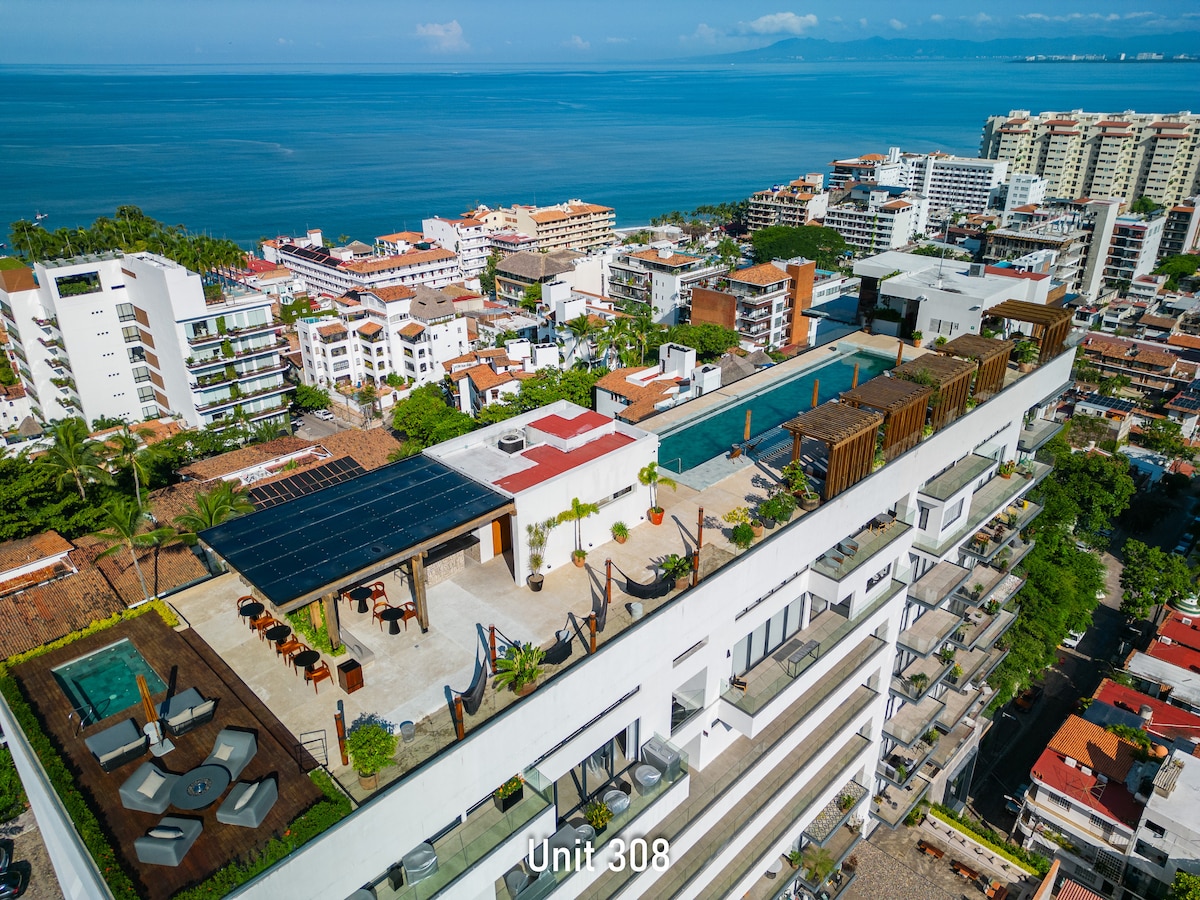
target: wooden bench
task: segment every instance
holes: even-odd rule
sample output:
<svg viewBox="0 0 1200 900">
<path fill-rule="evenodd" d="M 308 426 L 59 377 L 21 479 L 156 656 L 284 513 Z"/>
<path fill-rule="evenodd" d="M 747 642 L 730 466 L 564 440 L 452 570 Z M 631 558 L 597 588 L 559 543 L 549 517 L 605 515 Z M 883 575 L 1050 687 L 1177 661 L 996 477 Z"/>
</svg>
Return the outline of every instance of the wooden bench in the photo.
<svg viewBox="0 0 1200 900">
<path fill-rule="evenodd" d="M 945 851 L 930 843 L 924 840 L 920 840 L 917 845 L 918 849 L 925 854 L 936 859 L 940 859 L 944 856 Z"/>
<path fill-rule="evenodd" d="M 958 876 L 968 881 L 975 881 L 980 877 L 980 873 L 960 861 L 955 859 L 951 861 L 951 868 Z"/>
</svg>

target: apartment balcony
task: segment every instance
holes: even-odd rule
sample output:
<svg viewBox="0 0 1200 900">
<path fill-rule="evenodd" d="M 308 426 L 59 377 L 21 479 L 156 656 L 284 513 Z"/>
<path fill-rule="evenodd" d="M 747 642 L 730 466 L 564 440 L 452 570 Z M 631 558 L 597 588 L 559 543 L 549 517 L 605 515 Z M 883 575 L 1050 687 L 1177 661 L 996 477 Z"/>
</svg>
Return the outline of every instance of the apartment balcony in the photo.
<svg viewBox="0 0 1200 900">
<path fill-rule="evenodd" d="M 889 686 L 892 694 L 909 702 L 918 701 L 929 694 L 951 670 L 951 665 L 938 656 L 931 656 L 927 658 L 917 658 L 903 669 L 900 674 L 892 676 Z"/>
<path fill-rule="evenodd" d="M 1031 474 L 1030 478 L 1016 476 L 1005 478 L 996 475 L 976 491 L 971 498 L 970 509 L 964 521 L 948 536 L 936 544 L 932 536 L 920 533 L 913 539 L 913 547 L 936 557 L 943 557 L 969 534 L 979 529 L 980 525 L 989 520 L 998 512 L 1014 501 L 1018 495 L 1028 490 L 1048 474 L 1052 466 L 1028 460 L 1026 464 Z"/>
<path fill-rule="evenodd" d="M 875 818 L 893 828 L 897 827 L 917 805 L 927 792 L 931 782 L 923 773 L 918 773 L 904 790 L 888 786 L 872 800 L 871 813 Z"/>
<path fill-rule="evenodd" d="M 978 647 L 986 649 L 991 647 L 1008 629 L 1015 621 L 1017 613 L 998 607 L 990 607 L 993 611 L 989 613 L 986 607 L 971 606 L 965 610 L 961 626 L 951 637 L 952 642 L 965 650 L 969 651 Z"/>
<path fill-rule="evenodd" d="M 54 370 L 60 374 L 73 372 L 69 361 L 66 356 L 51 356 L 46 359 L 47 364 Z M 32 376 L 28 377 L 32 380 Z"/>
<path fill-rule="evenodd" d="M 973 706 L 983 695 L 981 688 L 973 688 L 964 682 L 962 686 L 965 690 L 961 692 L 957 690 L 949 690 L 939 698 L 944 705 L 944 709 L 938 718 L 936 724 L 947 730 L 952 730 L 969 714 Z"/>
<path fill-rule="evenodd" d="M 964 653 L 960 652 L 956 657 L 956 663 L 962 668 L 962 674 L 956 681 L 955 685 L 960 691 L 966 689 L 968 685 L 973 686 L 981 685 L 1008 653 L 1007 649 L 993 647 L 989 649 L 975 649 Z"/>
<path fill-rule="evenodd" d="M 962 623 L 961 617 L 946 610 L 934 609 L 923 614 L 899 635 L 898 642 L 900 646 L 921 657 L 926 657 L 940 649 L 950 636 Z"/>
<path fill-rule="evenodd" d="M 50 349 L 65 351 L 65 345 L 61 338 L 49 338 L 39 337 L 36 341 L 44 347 Z"/>
<path fill-rule="evenodd" d="M 456 881 L 461 876 L 514 836 L 528 828 L 553 803 L 553 785 L 535 769 L 528 769 L 523 774 L 524 786 L 522 799 L 504 812 L 489 800 L 468 813 L 459 824 L 432 841 L 438 863 L 437 872 L 416 884 L 409 883 L 397 891 L 389 890 L 385 881 L 376 886 L 378 896 L 393 900 L 425 900 L 436 896 Z"/>
<path fill-rule="evenodd" d="M 191 370 L 196 370 L 218 365 L 222 365 L 231 360 L 244 359 L 267 353 L 277 352 L 287 347 L 287 341 L 281 340 L 265 345 L 241 349 L 235 349 L 230 357 L 220 352 L 212 353 L 203 357 L 188 357 L 185 361 L 185 365 Z"/>
<path fill-rule="evenodd" d="M 861 828 L 840 827 L 834 834 L 834 839 L 824 847 L 830 857 L 834 870 L 828 878 L 819 881 L 809 877 L 807 870 L 802 866 L 799 871 L 799 877 L 795 879 L 795 883 L 803 886 L 815 895 L 833 900 L 843 895 L 857 876 L 857 871 L 850 872 L 839 869 L 846 859 L 862 839 Z M 776 894 L 775 896 L 788 896 L 785 894 Z"/>
<path fill-rule="evenodd" d="M 854 618 L 847 618 L 834 610 L 827 610 L 812 619 L 808 627 L 799 632 L 776 653 L 767 657 L 741 677 L 747 687 L 744 691 L 730 687 L 721 698 L 739 710 L 752 716 L 762 712 L 767 705 L 789 687 L 818 660 L 827 656 L 849 635 L 893 598 L 905 585 L 895 581 L 892 587 Z M 886 643 L 870 635 L 821 681 L 836 680 L 833 673 L 854 671 L 874 656 Z"/>
<path fill-rule="evenodd" d="M 202 404 L 198 404 L 196 408 L 198 413 L 208 413 L 221 408 L 245 403 L 249 401 L 273 394 L 277 394 L 290 390 L 290 386 L 281 382 L 279 384 L 248 393 L 240 393 L 221 398 Z"/>
<path fill-rule="evenodd" d="M 927 695 L 920 703 L 906 703 L 888 719 L 884 722 L 883 729 L 884 734 L 907 748 L 916 743 L 933 725 L 944 709 L 944 703 Z"/>
<path fill-rule="evenodd" d="M 841 581 L 867 563 L 908 532 L 912 526 L 898 520 L 885 525 L 873 523 L 849 538 L 843 540 L 817 558 L 812 565 L 813 570 L 836 581 Z"/>
<path fill-rule="evenodd" d="M 972 570 L 947 561 L 939 563 L 926 572 L 921 578 L 909 587 L 908 597 L 931 609 L 935 609 L 941 606 L 943 602 L 970 579 Z"/>
<path fill-rule="evenodd" d="M 978 722 L 972 720 L 961 722 L 939 737 L 934 752 L 927 760 L 922 774 L 931 779 L 941 771 L 947 768 L 963 746 L 974 737 L 979 726 Z"/>
<path fill-rule="evenodd" d="M 51 328 L 58 329 L 58 321 L 56 317 L 42 318 L 34 317 L 33 321 L 39 326 L 45 328 Z"/>
<path fill-rule="evenodd" d="M 854 836 L 845 835 L 843 828 L 858 812 L 862 800 L 869 793 L 868 789 L 854 780 L 850 780 L 812 821 L 804 830 L 803 835 L 807 842 L 824 848 L 836 857 L 845 854 L 861 835 L 856 831 Z"/>
<path fill-rule="evenodd" d="M 877 764 L 877 775 L 898 789 L 906 790 L 910 786 L 934 751 L 938 740 L 933 737 L 937 730 L 931 726 L 911 748 L 897 748 Z"/>
<path fill-rule="evenodd" d="M 945 501 L 949 499 L 971 483 L 978 480 L 987 472 L 998 465 L 995 459 L 975 454 L 971 454 L 929 481 L 919 489 L 919 493 L 936 500 Z"/>
</svg>

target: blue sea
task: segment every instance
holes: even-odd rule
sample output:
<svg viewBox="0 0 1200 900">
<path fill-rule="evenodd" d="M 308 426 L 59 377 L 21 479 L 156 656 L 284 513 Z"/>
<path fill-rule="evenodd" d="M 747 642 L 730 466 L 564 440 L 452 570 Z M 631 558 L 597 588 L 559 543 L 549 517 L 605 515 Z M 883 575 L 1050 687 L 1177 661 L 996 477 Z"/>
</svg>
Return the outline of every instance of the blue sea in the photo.
<svg viewBox="0 0 1200 900">
<path fill-rule="evenodd" d="M 576 197 L 615 207 L 619 225 L 640 224 L 658 213 L 747 197 L 751 191 L 828 167 L 831 159 L 896 147 L 976 156 L 984 118 L 1016 108 L 1169 111 L 1200 108 L 1200 86 L 1195 65 L 1033 64 L 980 61 L 860 61 L 777 65 L 668 65 L 600 70 L 428 71 L 389 69 L 218 72 L 202 68 L 0 68 L 5 123 L 0 138 L 0 224 L 45 213 L 47 227 L 76 226 L 131 202 L 158 219 L 243 242 L 313 227 L 362 239 L 419 225 L 423 216 L 455 215 L 478 204 L 550 203 Z"/>
</svg>

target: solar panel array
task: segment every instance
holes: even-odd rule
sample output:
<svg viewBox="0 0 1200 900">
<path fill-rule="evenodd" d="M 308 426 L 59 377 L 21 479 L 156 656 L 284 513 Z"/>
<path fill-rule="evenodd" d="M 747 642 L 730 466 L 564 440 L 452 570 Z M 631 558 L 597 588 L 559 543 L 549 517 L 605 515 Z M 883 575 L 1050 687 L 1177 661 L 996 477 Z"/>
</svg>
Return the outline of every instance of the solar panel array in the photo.
<svg viewBox="0 0 1200 900">
<path fill-rule="evenodd" d="M 352 458 L 342 457 L 319 465 L 283 479 L 252 487 L 249 492 L 249 498 L 258 510 L 266 509 L 276 505 L 314 492 L 363 474 L 367 471 Z"/>
</svg>

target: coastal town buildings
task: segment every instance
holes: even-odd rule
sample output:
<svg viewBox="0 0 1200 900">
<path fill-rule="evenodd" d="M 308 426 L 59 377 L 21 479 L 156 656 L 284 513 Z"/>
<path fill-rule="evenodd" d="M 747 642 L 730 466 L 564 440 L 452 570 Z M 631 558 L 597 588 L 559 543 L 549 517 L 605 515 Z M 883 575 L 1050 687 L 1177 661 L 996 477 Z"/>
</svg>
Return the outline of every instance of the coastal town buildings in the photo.
<svg viewBox="0 0 1200 900">
<path fill-rule="evenodd" d="M 171 260 L 149 253 L 112 253 L 35 263 L 33 269 L 9 269 L 0 274 L 0 309 L 19 361 L 18 370 L 34 416 L 42 422 L 81 415 L 88 422 L 103 417 L 131 421 L 174 415 L 194 428 L 220 423 L 242 414 L 254 422 L 284 423 L 290 387 L 283 380 L 282 348 L 271 314 L 271 297 L 229 284 L 214 299 L 207 299 L 199 276 Z"/>
<path fill-rule="evenodd" d="M 1200 238 L 1200 215 L 1197 211 L 1200 207 L 1200 196 L 1194 196 L 1166 210 L 1162 236 L 1160 241 L 1158 257 L 1159 261 L 1168 256 L 1186 254 L 1194 251 Z"/>
<path fill-rule="evenodd" d="M 736 330 L 742 337 L 742 345 L 746 350 L 775 348 L 789 344 L 793 307 L 790 276 L 784 268 L 773 263 L 764 263 L 711 277 L 705 285 L 692 287 L 691 323 L 709 323 Z"/>
<path fill-rule="evenodd" d="M 1118 197 L 1129 203 L 1144 195 L 1169 208 L 1200 192 L 1200 116 L 1189 113 L 1092 113 L 1079 110 L 1033 114 L 1027 110 L 1012 110 L 1006 115 L 989 116 L 984 125 L 980 156 L 1009 162 L 1009 172 L 1038 175 L 1046 179 L 1050 196 L 1065 198 L 1094 197 Z"/>
<path fill-rule="evenodd" d="M 829 194 L 823 188 L 824 176 L 820 173 L 810 173 L 785 185 L 776 185 L 751 195 L 747 215 L 747 224 L 750 232 L 777 225 L 796 227 L 812 224 L 823 219 L 829 202 Z"/>
<path fill-rule="evenodd" d="M 1144 275 L 1149 275 L 1158 262 L 1160 243 L 1164 233 L 1165 217 L 1159 214 L 1149 215 L 1126 214 L 1116 217 L 1108 243 L 1107 254 L 1102 276 L 1106 284 L 1113 286 L 1123 286 Z"/>
<path fill-rule="evenodd" d="M 903 247 L 924 236 L 929 214 L 928 199 L 906 188 L 860 185 L 850 189 L 849 197 L 845 201 L 829 207 L 825 216 L 824 225 L 835 230 L 856 250 L 872 253 Z"/>
<path fill-rule="evenodd" d="M 691 307 L 691 291 L 694 286 L 727 269 L 727 265 L 702 257 L 678 252 L 669 247 L 661 246 L 625 252 L 618 252 L 608 265 L 607 294 L 611 299 L 650 305 L 655 321 L 661 324 L 672 325 L 680 321 L 680 315 Z"/>
<path fill-rule="evenodd" d="M 954 211 L 979 213 L 987 209 L 994 191 L 1006 182 L 1009 164 L 1003 160 L 958 157 L 939 152 L 922 154 L 901 152 L 900 148 L 892 147 L 887 154 L 868 154 L 852 159 L 832 161 L 831 187 L 835 190 L 849 189 L 856 183 L 871 184 L 881 187 L 904 187 L 927 199 L 931 214 Z"/>
<path fill-rule="evenodd" d="M 560 204 L 542 207 L 519 205 L 492 210 L 482 206 L 471 214 L 471 218 L 481 221 L 487 230 L 518 232 L 531 236 L 536 242 L 536 249 L 543 251 L 563 249 L 586 250 L 606 246 L 614 242 L 615 213 L 612 208 L 573 199 Z"/>
<path fill-rule="evenodd" d="M 465 278 L 474 278 L 486 268 L 488 257 L 491 251 L 490 239 L 481 220 L 465 217 L 450 219 L 435 217 L 422 220 L 422 233 L 426 241 L 435 242 L 442 247 L 453 251 L 458 257 L 460 271 Z"/>
</svg>

